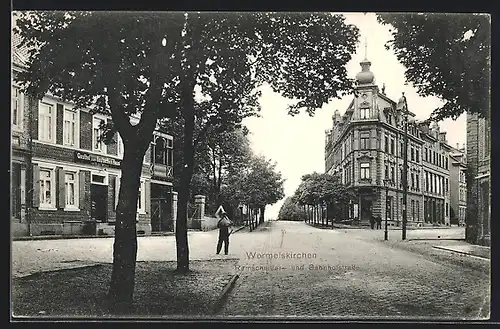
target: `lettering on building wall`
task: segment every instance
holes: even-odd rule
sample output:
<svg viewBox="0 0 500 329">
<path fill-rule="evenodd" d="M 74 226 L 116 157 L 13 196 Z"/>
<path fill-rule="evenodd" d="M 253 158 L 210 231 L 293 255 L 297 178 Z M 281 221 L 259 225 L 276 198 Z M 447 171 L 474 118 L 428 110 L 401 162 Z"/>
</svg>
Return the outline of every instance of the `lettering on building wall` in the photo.
<svg viewBox="0 0 500 329">
<path fill-rule="evenodd" d="M 121 161 L 117 159 L 102 156 L 88 153 L 79 151 L 75 151 L 74 154 L 74 158 L 75 162 L 81 162 L 95 164 L 106 165 L 111 167 L 115 167 L 119 168 L 121 163 Z"/>
</svg>

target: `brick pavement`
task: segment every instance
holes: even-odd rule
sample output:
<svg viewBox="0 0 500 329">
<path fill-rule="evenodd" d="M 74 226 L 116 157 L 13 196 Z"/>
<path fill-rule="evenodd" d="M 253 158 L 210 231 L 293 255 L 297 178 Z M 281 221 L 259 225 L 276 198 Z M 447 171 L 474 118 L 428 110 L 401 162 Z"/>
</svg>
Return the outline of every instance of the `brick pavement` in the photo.
<svg viewBox="0 0 500 329">
<path fill-rule="evenodd" d="M 231 316 L 294 316 L 365 317 L 380 317 L 450 319 L 468 319 L 488 316 L 489 304 L 485 297 L 489 296 L 489 277 L 485 272 L 435 259 L 426 255 L 400 249 L 367 239 L 358 239 L 354 234 L 347 234 L 341 230 L 318 230 L 302 223 L 290 222 L 274 222 L 272 228 L 252 233 L 256 236 L 265 236 L 265 241 L 257 252 L 270 253 L 311 253 L 317 257 L 312 259 L 280 258 L 240 259 L 239 266 L 247 265 L 220 314 Z M 266 264 L 275 268 L 265 268 Z M 259 267 L 252 270 L 252 265 Z"/>
</svg>

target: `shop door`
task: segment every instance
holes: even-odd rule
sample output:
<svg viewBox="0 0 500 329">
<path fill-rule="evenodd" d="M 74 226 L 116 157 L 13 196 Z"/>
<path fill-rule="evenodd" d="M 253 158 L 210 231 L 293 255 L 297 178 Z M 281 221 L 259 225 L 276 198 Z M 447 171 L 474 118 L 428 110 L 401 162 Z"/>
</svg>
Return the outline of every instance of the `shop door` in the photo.
<svg viewBox="0 0 500 329">
<path fill-rule="evenodd" d="M 107 185 L 91 184 L 91 216 L 92 220 L 103 222 L 107 222 Z"/>
</svg>

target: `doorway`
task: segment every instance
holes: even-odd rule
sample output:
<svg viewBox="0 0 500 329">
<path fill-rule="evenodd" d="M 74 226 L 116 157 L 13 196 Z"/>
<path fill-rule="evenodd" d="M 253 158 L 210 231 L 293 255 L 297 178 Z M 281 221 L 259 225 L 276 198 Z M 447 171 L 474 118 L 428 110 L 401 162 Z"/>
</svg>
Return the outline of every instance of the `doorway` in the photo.
<svg viewBox="0 0 500 329">
<path fill-rule="evenodd" d="M 171 186 L 162 185 L 162 184 L 151 183 L 151 221 L 152 231 L 155 232 L 173 231 L 174 229 L 173 225 L 172 202 L 172 195 Z"/>
<path fill-rule="evenodd" d="M 107 185 L 91 184 L 91 216 L 92 220 L 100 222 L 107 222 L 107 192 L 108 187 Z"/>
<path fill-rule="evenodd" d="M 361 200 L 361 208 L 360 206 L 361 214 L 361 221 L 369 221 L 372 216 L 372 202 L 371 198 L 365 197 L 362 196 L 360 202 Z"/>
</svg>

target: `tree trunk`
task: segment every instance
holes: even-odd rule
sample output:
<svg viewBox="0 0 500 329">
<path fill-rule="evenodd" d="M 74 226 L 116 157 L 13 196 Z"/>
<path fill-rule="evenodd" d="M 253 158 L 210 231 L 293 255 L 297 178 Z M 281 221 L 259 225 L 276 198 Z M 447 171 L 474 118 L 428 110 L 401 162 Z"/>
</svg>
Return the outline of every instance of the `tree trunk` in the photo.
<svg viewBox="0 0 500 329">
<path fill-rule="evenodd" d="M 193 88 L 195 87 L 187 86 L 182 95 L 182 113 L 185 120 L 184 133 L 184 142 L 183 146 L 184 156 L 184 165 L 181 176 L 178 194 L 178 205 L 176 227 L 177 270 L 180 274 L 189 272 L 189 253 L 187 233 L 187 207 L 189 199 L 190 185 L 193 173 L 194 157 L 194 146 L 193 141 L 194 125 Z"/>
<path fill-rule="evenodd" d="M 264 221 L 264 218 L 265 206 L 261 206 L 260 209 L 260 223 L 261 225 Z"/>
<path fill-rule="evenodd" d="M 113 263 L 110 287 L 108 296 L 109 298 L 111 312 L 116 314 L 131 313 L 133 306 L 133 297 L 135 277 L 136 256 L 137 252 L 136 217 L 137 210 L 138 192 L 140 181 L 142 162 L 145 151 L 140 150 L 134 145 L 130 145 L 129 147 L 125 146 L 124 155 L 121 165 L 122 175 L 119 193 L 119 198 L 117 209 L 115 228 L 115 236 L 113 250 Z"/>
</svg>

